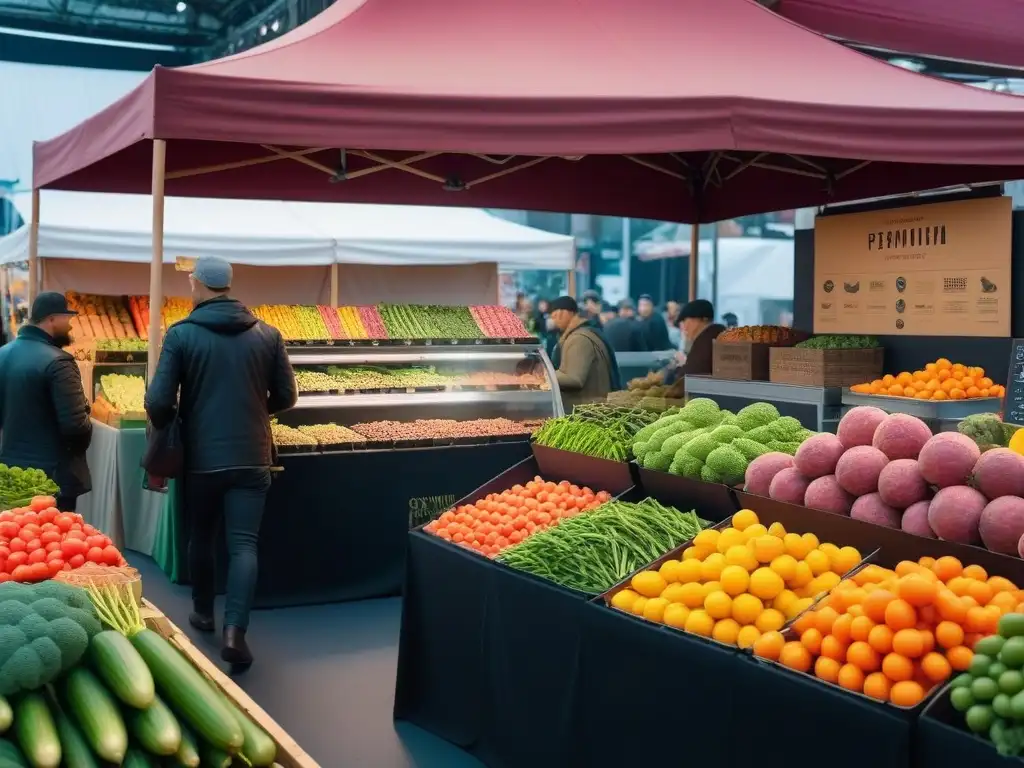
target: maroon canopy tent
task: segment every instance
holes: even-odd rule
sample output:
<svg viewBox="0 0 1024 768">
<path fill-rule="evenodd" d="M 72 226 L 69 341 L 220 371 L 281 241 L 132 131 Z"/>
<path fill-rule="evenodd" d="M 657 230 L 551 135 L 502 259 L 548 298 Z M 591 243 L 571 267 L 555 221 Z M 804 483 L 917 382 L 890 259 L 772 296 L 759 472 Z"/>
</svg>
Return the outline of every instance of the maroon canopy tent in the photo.
<svg viewBox="0 0 1024 768">
<path fill-rule="evenodd" d="M 782 15 L 820 33 L 850 41 L 901 53 L 933 56 L 970 62 L 1024 68 L 1024 43 L 1021 33 L 1024 28 L 1024 3 L 1016 0 L 877 0 L 777 0 L 764 3 Z"/>
<path fill-rule="evenodd" d="M 179 70 L 157 69 L 135 91 L 63 135 L 34 146 L 34 184 L 37 188 L 154 193 L 154 264 L 162 260 L 162 195 L 172 195 L 527 208 L 696 222 L 963 183 L 1024 177 L 1024 99 L 978 90 L 910 73 L 831 42 L 747 0 L 487 0 L 339 0 L 322 15 L 276 41 L 235 56 Z M 154 270 L 150 299 L 161 300 L 160 269 Z M 149 338 L 159 339 L 156 321 Z"/>
</svg>

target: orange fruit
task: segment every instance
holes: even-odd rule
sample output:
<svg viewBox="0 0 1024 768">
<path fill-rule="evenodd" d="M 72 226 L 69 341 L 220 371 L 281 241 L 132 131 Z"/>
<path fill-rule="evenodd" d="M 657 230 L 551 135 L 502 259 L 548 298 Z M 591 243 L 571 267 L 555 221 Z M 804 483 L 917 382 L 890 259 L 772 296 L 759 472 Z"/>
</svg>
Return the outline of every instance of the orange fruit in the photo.
<svg viewBox="0 0 1024 768">
<path fill-rule="evenodd" d="M 828 606 L 814 612 L 814 624 L 821 634 L 823 636 L 830 633 L 833 625 L 838 617 L 837 611 Z"/>
<path fill-rule="evenodd" d="M 994 590 L 986 581 L 974 581 L 968 588 L 968 594 L 977 601 L 980 606 L 986 606 L 995 594 Z"/>
<path fill-rule="evenodd" d="M 978 641 L 984 637 L 984 635 L 980 633 L 965 633 L 964 645 L 972 651 Z"/>
<path fill-rule="evenodd" d="M 893 652 L 908 658 L 919 658 L 925 653 L 925 645 L 920 632 L 915 629 L 903 629 L 896 632 L 892 642 Z"/>
<path fill-rule="evenodd" d="M 820 656 L 815 662 L 814 671 L 815 676 L 828 682 L 835 683 L 838 681 L 839 673 L 842 665 L 836 660 L 825 656 Z"/>
<path fill-rule="evenodd" d="M 850 636 L 852 640 L 859 641 L 866 641 L 872 628 L 875 626 L 874 622 L 866 616 L 861 616 L 853 619 L 850 629 Z"/>
<path fill-rule="evenodd" d="M 812 627 L 803 632 L 800 637 L 801 644 L 812 654 L 816 655 L 820 653 L 823 637 L 821 632 L 816 628 Z"/>
<path fill-rule="evenodd" d="M 893 685 L 890 694 L 890 702 L 897 706 L 906 707 L 912 707 L 919 703 L 924 697 L 925 693 L 923 688 L 919 683 L 907 680 L 898 682 Z"/>
<path fill-rule="evenodd" d="M 798 671 L 805 672 L 809 671 L 811 667 L 811 656 L 807 649 L 799 641 L 790 641 L 785 643 L 780 652 L 779 661 L 782 665 Z"/>
<path fill-rule="evenodd" d="M 828 635 L 822 639 L 820 649 L 820 655 L 840 661 L 845 661 L 847 653 L 848 646 L 832 635 Z"/>
<path fill-rule="evenodd" d="M 936 626 L 935 633 L 935 637 L 939 646 L 944 649 L 949 649 L 963 644 L 964 638 L 964 630 L 959 624 L 952 621 L 942 621 Z"/>
<path fill-rule="evenodd" d="M 793 627 L 798 634 L 801 634 L 808 629 L 815 625 L 815 614 L 811 612 L 808 612 L 803 614 L 794 622 Z"/>
<path fill-rule="evenodd" d="M 941 683 L 950 677 L 952 673 L 952 668 L 948 660 L 940 653 L 933 652 L 925 655 L 921 661 L 921 670 L 926 678 L 933 683 Z"/>
<path fill-rule="evenodd" d="M 950 391 L 949 396 L 951 400 L 961 400 L 966 399 L 966 393 L 961 388 L 957 387 Z"/>
<path fill-rule="evenodd" d="M 920 608 L 931 605 L 937 595 L 937 588 L 935 583 L 920 575 L 912 574 L 901 579 L 897 586 L 898 596 L 912 606 Z"/>
<path fill-rule="evenodd" d="M 1015 594 L 1007 591 L 1002 591 L 996 593 L 990 601 L 987 607 L 995 607 L 999 609 L 1001 615 L 1007 613 L 1013 612 L 1017 604 Z"/>
<path fill-rule="evenodd" d="M 857 618 L 848 614 L 843 614 L 836 619 L 832 626 L 831 635 L 841 642 L 846 643 L 850 642 L 851 638 L 852 624 Z"/>
<path fill-rule="evenodd" d="M 896 596 L 887 590 L 882 589 L 878 589 L 869 593 L 865 598 L 862 604 L 865 615 L 877 624 L 885 623 L 885 613 L 889 603 L 896 599 Z"/>
<path fill-rule="evenodd" d="M 892 685 L 888 678 L 882 672 L 875 672 L 865 677 L 863 688 L 863 692 L 868 696 L 881 701 L 888 701 Z"/>
<path fill-rule="evenodd" d="M 981 581 L 987 581 L 988 577 L 987 571 L 980 565 L 973 564 L 964 567 L 963 572 L 964 577 Z"/>
<path fill-rule="evenodd" d="M 935 607 L 940 618 L 945 621 L 961 624 L 965 621 L 967 613 L 968 606 L 961 601 L 952 591 L 946 590 L 940 590 L 936 598 Z"/>
<path fill-rule="evenodd" d="M 761 635 L 753 645 L 753 650 L 754 654 L 762 658 L 773 660 L 778 660 L 785 642 L 783 635 L 777 631 L 770 631 Z"/>
<path fill-rule="evenodd" d="M 966 618 L 963 625 L 966 632 L 971 633 L 984 633 L 989 623 L 989 616 L 985 609 L 981 607 L 972 607 L 967 610 Z"/>
<path fill-rule="evenodd" d="M 996 593 L 1007 592 L 1014 592 L 1018 590 L 1015 584 L 1007 578 L 999 576 L 991 576 L 987 582 L 993 589 Z"/>
<path fill-rule="evenodd" d="M 857 641 L 850 645 L 847 652 L 847 661 L 866 673 L 875 671 L 879 669 L 881 662 L 881 658 L 876 650 L 868 643 L 864 641 Z"/>
<path fill-rule="evenodd" d="M 946 586 L 956 595 L 962 597 L 968 594 L 971 584 L 971 580 L 963 575 L 959 575 L 946 582 Z"/>
<path fill-rule="evenodd" d="M 922 641 L 924 655 L 934 651 L 936 643 L 933 631 L 929 627 L 932 625 L 924 624 L 919 624 L 917 631 Z"/>
<path fill-rule="evenodd" d="M 973 651 L 969 648 L 965 646 L 957 646 L 946 650 L 946 657 L 954 671 L 963 671 L 967 670 L 973 658 Z"/>
<path fill-rule="evenodd" d="M 851 663 L 847 663 L 840 668 L 837 681 L 840 686 L 848 690 L 858 692 L 862 692 L 864 681 L 864 672 L 855 665 Z"/>
<path fill-rule="evenodd" d="M 895 631 L 915 627 L 917 623 L 917 617 L 916 612 L 912 606 L 904 600 L 898 598 L 889 602 L 885 609 L 885 622 L 889 627 Z"/>
<path fill-rule="evenodd" d="M 910 660 L 896 653 L 889 653 L 883 658 L 881 669 L 885 676 L 894 682 L 912 680 L 914 673 L 914 665 Z"/>
<path fill-rule="evenodd" d="M 889 654 L 893 649 L 893 641 L 894 633 L 886 624 L 880 624 L 872 628 L 868 637 L 868 643 L 874 650 L 880 654 Z"/>
<path fill-rule="evenodd" d="M 895 568 L 895 573 L 899 576 L 905 576 L 913 573 L 917 573 L 920 569 L 919 564 L 908 560 L 903 560 L 898 563 Z"/>
</svg>

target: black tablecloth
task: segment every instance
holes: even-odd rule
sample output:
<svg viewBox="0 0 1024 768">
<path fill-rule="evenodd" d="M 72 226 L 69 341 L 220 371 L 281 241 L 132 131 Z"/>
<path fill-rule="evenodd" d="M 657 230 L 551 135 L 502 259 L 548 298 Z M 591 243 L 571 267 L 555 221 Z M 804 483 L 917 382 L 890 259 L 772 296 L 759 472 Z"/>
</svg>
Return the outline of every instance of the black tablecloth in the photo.
<svg viewBox="0 0 1024 768">
<path fill-rule="evenodd" d="M 401 591 L 407 534 L 411 528 L 425 523 L 486 482 L 531 454 L 528 442 L 510 442 L 485 445 L 290 455 L 279 458 L 284 471 L 276 474 L 268 495 L 260 536 L 256 608 L 268 608 L 332 602 L 398 595 Z M 181 525 L 177 545 L 183 561 L 187 547 L 187 525 Z M 187 566 L 181 569 L 180 581 L 187 581 Z"/>
</svg>

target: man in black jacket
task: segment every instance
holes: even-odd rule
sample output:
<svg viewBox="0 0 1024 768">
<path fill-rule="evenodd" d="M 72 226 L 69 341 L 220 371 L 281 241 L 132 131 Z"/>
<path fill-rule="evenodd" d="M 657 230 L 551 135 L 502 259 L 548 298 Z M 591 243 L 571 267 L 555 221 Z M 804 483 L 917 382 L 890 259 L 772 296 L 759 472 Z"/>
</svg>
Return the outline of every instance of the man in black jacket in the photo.
<svg viewBox="0 0 1024 768">
<path fill-rule="evenodd" d="M 61 348 L 70 344 L 70 317 L 77 313 L 68 309 L 64 295 L 54 292 L 43 292 L 33 302 L 28 323 L 20 329 L 15 340 L 0 349 L 0 462 L 13 467 L 40 469 L 59 486 L 58 507 L 65 511 L 74 511 L 78 496 L 91 490 L 91 479 L 85 453 L 93 436 L 89 405 L 85 396 L 81 375 L 73 356 Z"/>
<path fill-rule="evenodd" d="M 258 571 L 257 554 L 258 533 L 269 486 L 272 457 L 271 415 L 294 406 L 297 400 L 296 382 L 280 333 L 253 316 L 240 302 L 228 296 L 232 274 L 230 263 L 215 257 L 200 257 L 190 278 L 194 308 L 186 319 L 168 328 L 157 368 L 146 395 L 146 410 L 154 427 L 160 428 L 180 418 L 185 461 L 185 503 L 190 526 L 189 564 L 193 588 L 193 610 L 189 622 L 200 631 L 214 630 L 215 550 L 220 521 L 224 519 L 229 561 L 223 635 L 222 658 L 238 668 L 247 668 L 253 660 L 245 639 Z"/>
<path fill-rule="evenodd" d="M 605 337 L 615 352 L 635 352 L 647 350 L 643 329 L 636 317 L 634 305 L 630 299 L 623 299 L 618 306 L 618 315 L 607 322 L 603 328 Z"/>
</svg>

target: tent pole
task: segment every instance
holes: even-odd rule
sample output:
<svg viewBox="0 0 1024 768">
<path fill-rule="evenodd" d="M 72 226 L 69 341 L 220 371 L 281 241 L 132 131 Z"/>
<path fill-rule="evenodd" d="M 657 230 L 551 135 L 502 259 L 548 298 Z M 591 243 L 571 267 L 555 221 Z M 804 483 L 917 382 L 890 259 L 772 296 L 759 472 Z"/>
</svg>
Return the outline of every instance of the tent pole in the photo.
<svg viewBox="0 0 1024 768">
<path fill-rule="evenodd" d="M 150 312 L 147 369 L 147 381 L 152 381 L 157 366 L 160 343 L 163 296 L 162 280 L 164 235 L 164 193 L 166 173 L 166 141 L 156 138 L 153 143 L 152 174 L 152 253 L 149 294 Z"/>
<path fill-rule="evenodd" d="M 567 295 L 576 298 L 576 273 L 575 268 L 567 272 Z"/>
<path fill-rule="evenodd" d="M 39 280 L 39 260 L 38 256 L 40 220 L 40 189 L 33 187 L 31 198 L 31 218 L 29 235 L 28 284 L 28 302 L 30 307 L 38 292 Z"/>
<path fill-rule="evenodd" d="M 689 281 L 688 300 L 693 302 L 697 297 L 697 286 L 699 247 L 699 224 L 693 224 L 691 227 L 691 234 L 689 266 Z"/>
<path fill-rule="evenodd" d="M 331 264 L 330 281 L 330 299 L 332 307 L 337 308 L 339 304 L 339 270 L 337 262 Z"/>
</svg>

